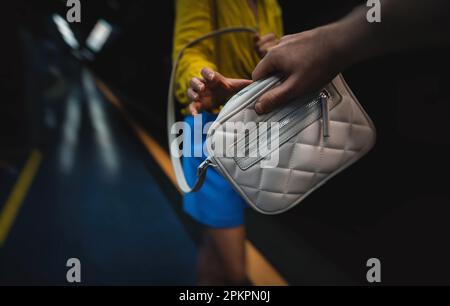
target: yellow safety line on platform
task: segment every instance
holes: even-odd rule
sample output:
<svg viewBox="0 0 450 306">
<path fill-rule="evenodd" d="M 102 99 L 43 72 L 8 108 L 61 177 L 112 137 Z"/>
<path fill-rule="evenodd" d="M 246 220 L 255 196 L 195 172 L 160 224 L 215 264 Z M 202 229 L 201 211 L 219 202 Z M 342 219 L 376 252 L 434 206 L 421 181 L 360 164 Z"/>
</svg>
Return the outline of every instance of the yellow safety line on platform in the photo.
<svg viewBox="0 0 450 306">
<path fill-rule="evenodd" d="M 9 197 L 4 205 L 0 214 L 0 248 L 6 240 L 20 209 L 29 189 L 33 182 L 42 160 L 42 154 L 37 150 L 33 150 L 18 179 L 15 184 Z"/>
<path fill-rule="evenodd" d="M 169 155 L 150 135 L 135 122 L 127 112 L 120 101 L 103 82 L 97 80 L 98 87 L 106 98 L 121 111 L 126 120 L 132 127 L 135 132 L 148 151 L 156 161 L 157 163 L 180 192 L 178 188 Z M 284 286 L 288 285 L 286 281 L 253 245 L 252 243 L 247 240 L 246 242 L 247 264 L 247 273 L 249 278 L 255 285 L 262 286 L 269 286 L 273 285 L 278 286 Z"/>
</svg>

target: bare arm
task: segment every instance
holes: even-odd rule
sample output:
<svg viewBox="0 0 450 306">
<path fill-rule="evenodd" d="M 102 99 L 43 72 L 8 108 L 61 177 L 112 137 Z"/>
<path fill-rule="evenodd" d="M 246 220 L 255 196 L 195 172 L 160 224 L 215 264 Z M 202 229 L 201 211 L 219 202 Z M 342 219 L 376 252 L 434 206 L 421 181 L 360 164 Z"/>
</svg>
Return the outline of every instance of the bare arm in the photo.
<svg viewBox="0 0 450 306">
<path fill-rule="evenodd" d="M 368 7 L 360 6 L 354 9 L 349 15 L 334 23 L 308 31 L 283 37 L 279 45 L 271 49 L 255 69 L 253 73 L 253 79 L 257 80 L 271 74 L 280 73 L 285 77 L 285 81 L 279 86 L 269 91 L 261 97 L 255 107 L 258 113 L 267 112 L 295 97 L 300 96 L 319 89 L 334 78 L 337 74 L 355 63 L 372 57 L 390 52 L 426 46 L 448 45 L 450 41 L 450 3 L 445 0 L 426 1 L 422 0 L 383 0 L 381 4 L 381 23 L 369 23 L 366 18 Z"/>
</svg>

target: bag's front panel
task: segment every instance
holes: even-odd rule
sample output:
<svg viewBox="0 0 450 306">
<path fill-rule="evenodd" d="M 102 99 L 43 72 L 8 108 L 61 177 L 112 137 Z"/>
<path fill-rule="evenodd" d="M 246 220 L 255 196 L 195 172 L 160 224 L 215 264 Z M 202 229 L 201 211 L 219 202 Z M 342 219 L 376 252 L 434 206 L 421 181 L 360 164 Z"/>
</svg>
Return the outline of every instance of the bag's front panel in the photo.
<svg viewBox="0 0 450 306">
<path fill-rule="evenodd" d="M 340 171 L 350 163 L 355 161 L 367 152 L 373 144 L 375 139 L 375 131 L 370 120 L 348 90 L 339 76 L 333 83 L 341 94 L 342 98 L 329 112 L 329 137 L 323 137 L 323 123 L 321 119 L 310 124 L 299 133 L 282 144 L 279 150 L 266 157 L 265 161 L 271 160 L 276 161 L 276 166 L 272 168 L 262 168 L 260 161 L 244 169 L 237 165 L 235 157 L 219 157 L 215 158 L 220 170 L 230 181 L 238 191 L 253 207 L 261 212 L 270 214 L 282 212 L 298 203 L 308 194 L 333 175 Z M 264 120 L 264 116 L 259 116 L 253 111 L 253 103 L 244 110 L 239 112 L 226 121 L 231 122 L 257 122 Z M 228 136 L 230 143 L 237 138 L 231 132 Z"/>
</svg>

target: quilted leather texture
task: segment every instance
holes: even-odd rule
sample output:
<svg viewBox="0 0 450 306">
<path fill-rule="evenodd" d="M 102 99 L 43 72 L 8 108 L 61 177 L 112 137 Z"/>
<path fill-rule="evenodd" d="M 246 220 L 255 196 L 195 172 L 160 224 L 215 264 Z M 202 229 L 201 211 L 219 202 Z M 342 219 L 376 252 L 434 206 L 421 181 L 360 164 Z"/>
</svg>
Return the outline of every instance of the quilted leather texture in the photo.
<svg viewBox="0 0 450 306">
<path fill-rule="evenodd" d="M 367 153 L 375 143 L 376 134 L 374 125 L 344 81 L 343 77 L 340 75 L 332 81 L 333 87 L 337 92 L 337 96 L 332 97 L 335 101 L 329 105 L 329 137 L 323 137 L 323 122 L 321 118 L 315 121 L 286 142 L 281 145 L 279 152 L 279 164 L 274 168 L 262 168 L 259 162 L 245 170 L 238 167 L 235 160 L 231 157 L 216 157 L 213 152 L 209 152 L 216 167 L 250 205 L 260 212 L 267 214 L 274 214 L 283 212 L 298 204 L 321 185 Z M 242 109 L 226 121 L 238 122 L 261 121 L 262 117 L 258 116 L 254 110 L 254 102 Z M 220 133 L 219 129 L 215 129 L 215 133 Z M 233 135 L 224 135 L 228 137 L 236 137 Z M 220 119 L 226 115 L 221 113 Z"/>
</svg>

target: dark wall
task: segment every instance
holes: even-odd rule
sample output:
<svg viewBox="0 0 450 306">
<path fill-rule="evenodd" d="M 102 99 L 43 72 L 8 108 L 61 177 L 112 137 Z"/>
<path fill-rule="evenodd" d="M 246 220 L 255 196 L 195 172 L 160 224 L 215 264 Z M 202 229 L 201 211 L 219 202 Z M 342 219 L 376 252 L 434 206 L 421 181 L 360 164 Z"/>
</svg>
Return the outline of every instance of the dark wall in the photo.
<svg viewBox="0 0 450 306">
<path fill-rule="evenodd" d="M 446 92 L 450 80 L 447 72 L 450 67 L 449 50 L 443 47 L 407 51 L 380 57 L 358 64 L 343 73 L 358 98 L 374 121 L 378 131 L 378 139 L 375 148 L 363 159 L 312 195 L 299 207 L 285 214 L 275 217 L 275 222 L 284 226 L 286 232 L 294 231 L 300 238 L 305 239 L 338 265 L 344 267 L 364 283 L 365 275 L 360 270 L 369 257 L 380 257 L 385 268 L 383 283 L 400 283 L 446 282 L 450 269 L 447 259 L 450 255 L 450 249 L 446 241 L 450 226 L 445 217 L 450 214 L 450 197 L 445 174 L 450 168 L 450 164 L 446 156 L 450 156 L 450 141 L 448 124 L 450 117 L 450 99 Z M 301 9 L 285 9 L 286 32 L 295 32 L 313 27 L 342 15 L 357 1 L 310 1 L 308 5 L 301 4 Z M 288 8 L 292 1 L 283 1 Z"/>
<path fill-rule="evenodd" d="M 110 45 L 106 46 L 103 52 L 92 65 L 97 74 L 120 92 L 124 94 L 122 100 L 126 101 L 129 111 L 151 131 L 154 137 L 165 143 L 165 127 L 167 90 L 171 64 L 171 50 L 174 14 L 172 1 L 159 1 L 157 7 L 153 1 L 130 1 L 122 11 L 111 19 L 117 26 L 117 37 Z"/>
<path fill-rule="evenodd" d="M 0 36 L 3 42 L 0 51 L 0 151 L 0 158 L 8 159 L 12 153 L 21 147 L 25 147 L 28 143 L 27 134 L 27 124 L 25 114 L 26 109 L 23 89 L 24 75 L 23 71 L 24 69 L 23 56 L 19 36 L 19 25 L 20 21 L 16 13 L 11 6 L 6 5 L 0 12 Z"/>
</svg>

